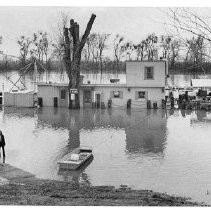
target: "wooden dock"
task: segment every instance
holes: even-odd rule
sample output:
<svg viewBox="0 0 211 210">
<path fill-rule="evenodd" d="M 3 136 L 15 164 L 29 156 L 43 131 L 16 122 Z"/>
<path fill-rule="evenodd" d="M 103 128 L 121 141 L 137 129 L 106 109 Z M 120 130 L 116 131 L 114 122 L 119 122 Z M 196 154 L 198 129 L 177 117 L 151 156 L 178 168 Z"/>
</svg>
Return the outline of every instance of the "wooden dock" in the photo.
<svg viewBox="0 0 211 210">
<path fill-rule="evenodd" d="M 11 164 L 0 164 L 0 185 L 9 183 L 11 181 L 20 182 L 24 180 L 25 179 L 33 178 L 36 176 L 32 174 L 23 170 L 10 165 Z"/>
</svg>

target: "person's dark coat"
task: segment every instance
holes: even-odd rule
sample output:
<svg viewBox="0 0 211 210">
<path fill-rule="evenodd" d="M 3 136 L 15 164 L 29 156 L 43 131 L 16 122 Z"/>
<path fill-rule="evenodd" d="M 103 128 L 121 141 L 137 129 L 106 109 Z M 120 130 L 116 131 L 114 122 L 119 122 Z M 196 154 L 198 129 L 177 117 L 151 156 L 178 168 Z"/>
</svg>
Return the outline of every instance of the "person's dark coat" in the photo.
<svg viewBox="0 0 211 210">
<path fill-rule="evenodd" d="M 2 133 L 1 138 L 2 138 L 0 142 L 0 147 L 2 147 L 3 145 L 3 148 L 6 144 L 5 143 L 5 139 L 3 134 Z"/>
</svg>

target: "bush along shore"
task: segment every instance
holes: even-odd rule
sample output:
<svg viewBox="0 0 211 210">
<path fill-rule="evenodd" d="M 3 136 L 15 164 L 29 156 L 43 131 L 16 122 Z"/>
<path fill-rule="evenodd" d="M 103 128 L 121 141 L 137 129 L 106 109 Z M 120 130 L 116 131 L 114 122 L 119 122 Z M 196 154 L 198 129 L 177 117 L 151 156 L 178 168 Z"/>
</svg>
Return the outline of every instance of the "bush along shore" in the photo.
<svg viewBox="0 0 211 210">
<path fill-rule="evenodd" d="M 45 180 L 33 178 L 26 178 L 21 181 L 20 178 L 18 181 L 12 180 L 9 184 L 5 184 L 0 186 L 0 205 L 42 205 L 53 206 L 58 205 L 65 206 L 69 205 L 70 206 L 207 206 L 203 203 L 199 203 L 193 202 L 188 198 L 179 197 L 173 196 L 168 195 L 164 193 L 158 193 L 148 190 L 133 190 L 123 185 L 118 189 L 112 186 L 97 186 L 93 187 L 66 182 L 55 181 L 49 180 Z"/>
</svg>

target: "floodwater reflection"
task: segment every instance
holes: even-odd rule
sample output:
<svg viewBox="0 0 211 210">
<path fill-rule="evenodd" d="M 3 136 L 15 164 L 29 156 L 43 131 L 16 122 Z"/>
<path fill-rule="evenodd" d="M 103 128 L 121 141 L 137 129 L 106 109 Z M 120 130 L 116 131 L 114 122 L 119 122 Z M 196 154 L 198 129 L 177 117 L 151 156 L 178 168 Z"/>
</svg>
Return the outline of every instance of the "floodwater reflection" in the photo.
<svg viewBox="0 0 211 210">
<path fill-rule="evenodd" d="M 200 120 L 209 113 L 203 111 L 173 110 L 148 110 L 144 109 L 136 110 L 111 109 L 101 110 L 92 109 L 70 110 L 63 108 L 43 108 L 36 109 L 4 108 L 0 113 L 0 126 L 6 138 L 6 142 L 7 162 L 15 166 L 35 174 L 37 177 L 51 179 L 62 180 L 91 185 L 113 185 L 118 187 L 122 184 L 126 184 L 133 188 L 147 189 L 185 196 L 189 196 L 197 200 L 209 202 L 210 197 L 205 193 L 211 189 L 211 155 L 210 151 L 211 143 L 209 137 L 211 134 L 211 130 L 206 128 L 209 125 L 202 120 L 200 125 L 193 126 L 192 119 Z M 57 161 L 78 146 L 89 146 L 93 148 L 94 159 L 89 163 L 77 171 L 70 171 L 58 170 Z"/>
</svg>

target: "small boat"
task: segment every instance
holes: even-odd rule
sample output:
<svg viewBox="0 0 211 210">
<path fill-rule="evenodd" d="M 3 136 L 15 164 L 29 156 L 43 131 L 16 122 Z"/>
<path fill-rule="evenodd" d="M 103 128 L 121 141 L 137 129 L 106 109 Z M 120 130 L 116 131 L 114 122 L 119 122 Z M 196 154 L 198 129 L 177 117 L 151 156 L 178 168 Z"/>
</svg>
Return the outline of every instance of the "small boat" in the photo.
<svg viewBox="0 0 211 210">
<path fill-rule="evenodd" d="M 89 159 L 92 157 L 93 157 L 92 150 L 91 148 L 85 147 L 79 147 L 75 149 L 70 153 L 64 156 L 61 160 L 57 162 L 59 166 L 60 169 L 66 169 L 75 170 L 79 168 L 82 165 Z"/>
<path fill-rule="evenodd" d="M 80 180 L 78 180 L 81 174 L 92 162 L 94 158 L 93 156 L 91 157 L 81 165 L 78 169 L 74 170 L 69 169 L 59 168 L 59 169 L 57 173 L 58 175 L 62 177 L 64 181 L 74 181 L 78 182 Z M 87 178 L 85 177 L 84 177 L 85 179 Z"/>
</svg>

